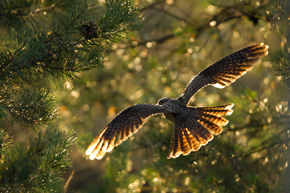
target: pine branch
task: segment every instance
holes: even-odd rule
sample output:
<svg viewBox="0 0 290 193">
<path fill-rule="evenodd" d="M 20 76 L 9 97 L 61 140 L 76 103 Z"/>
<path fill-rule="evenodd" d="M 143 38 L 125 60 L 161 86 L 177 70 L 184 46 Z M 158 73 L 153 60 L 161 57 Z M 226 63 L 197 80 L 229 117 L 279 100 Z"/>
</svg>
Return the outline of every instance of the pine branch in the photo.
<svg viewBox="0 0 290 193">
<path fill-rule="evenodd" d="M 7 150 L 12 142 L 12 139 L 11 138 L 4 129 L 1 129 L 0 132 L 0 154 L 1 156 L 3 152 Z"/>
<path fill-rule="evenodd" d="M 270 53 L 270 58 L 271 62 L 275 64 L 274 67 L 274 68 L 276 72 L 276 76 L 277 76 L 281 77 L 284 82 L 290 78 L 290 55 L 289 51 L 285 48 L 284 50 L 281 49 L 271 54 Z"/>
<path fill-rule="evenodd" d="M 106 0 L 105 14 L 103 17 L 99 18 L 97 23 L 91 22 L 84 25 L 81 31 L 85 40 L 92 40 L 84 43 L 94 44 L 95 43 L 98 45 L 100 41 L 107 41 L 107 43 L 118 41 L 125 35 L 129 32 L 137 29 L 140 27 L 139 23 L 141 19 L 138 9 L 134 7 L 132 2 L 129 0 L 122 1 L 116 0 Z"/>
<path fill-rule="evenodd" d="M 17 44 L 6 44 L 4 48 L 0 52 L 4 59 L 1 64 L 0 69 L 0 73 L 2 79 L 17 81 L 35 82 L 35 80 L 42 79 L 50 76 L 54 78 L 58 78 L 64 75 L 72 79 L 75 73 L 101 66 L 102 60 L 106 51 L 113 42 L 120 41 L 128 31 L 137 29 L 140 18 L 138 15 L 138 10 L 134 7 L 130 1 L 108 0 L 106 4 L 106 15 L 98 19 L 97 29 L 93 33 L 87 32 L 86 25 L 79 26 L 84 20 L 87 14 L 92 11 L 90 6 L 95 6 L 86 1 L 73 11 L 68 14 L 65 19 L 69 21 L 65 25 L 61 25 L 62 20 L 56 21 L 51 28 L 36 31 L 32 28 L 23 28 L 12 31 L 9 41 L 17 39 Z M 81 29 L 81 34 L 78 33 Z"/>
<path fill-rule="evenodd" d="M 28 148 L 23 144 L 17 144 L 1 153 L 0 161 L 1 159 L 0 172 L 0 191 L 3 192 L 9 191 L 18 192 L 59 192 L 63 189 L 58 185 L 64 182 L 63 181 L 62 177 L 64 170 L 71 165 L 69 158 L 71 147 L 75 142 L 75 138 L 73 136 L 73 132 L 65 133 L 56 128 L 48 128 L 44 135 L 40 132 L 37 137 L 31 138 Z"/>
<path fill-rule="evenodd" d="M 2 90 L 0 92 L 0 105 L 5 112 L 10 114 L 14 120 L 30 128 L 37 128 L 36 126 L 42 125 L 46 124 L 56 118 L 56 110 L 54 107 L 54 101 L 52 93 L 43 88 L 41 89 L 30 90 L 30 89 L 21 88 L 10 85 L 1 85 Z"/>
<path fill-rule="evenodd" d="M 100 6 L 99 1 L 90 0 L 74 1 L 53 0 L 48 2 L 39 0 L 33 1 L 22 0 L 18 1 L 12 1 L 5 0 L 0 2 L 0 26 L 4 26 L 3 31 L 7 32 L 0 39 L 0 123 L 6 119 L 11 121 L 7 127 L 13 128 L 13 120 L 20 124 L 21 128 L 31 128 L 38 131 L 38 135 L 30 138 L 29 144 L 18 143 L 12 144 L 10 138 L 1 127 L 0 134 L 0 192 L 58 192 L 65 191 L 69 183 L 69 180 L 64 187 L 63 173 L 71 164 L 69 157 L 71 146 L 76 142 L 72 132 L 65 133 L 56 128 L 49 126 L 57 117 L 53 93 L 46 81 L 51 80 L 57 83 L 63 78 L 77 79 L 76 73 L 88 70 L 102 66 L 103 59 L 114 42 L 120 41 L 134 30 L 138 28 L 140 19 L 138 10 L 130 0 L 107 0 L 105 6 Z M 95 23 L 96 29 L 92 36 L 87 36 L 89 28 L 83 26 L 89 23 Z M 32 134 L 26 130 L 28 136 Z M 9 134 L 15 132 L 9 130 Z M 65 3 L 69 6 L 64 7 Z"/>
<path fill-rule="evenodd" d="M 12 1 L 7 0 L 3 0 L 1 1 L 0 2 L 0 26 L 13 26 L 15 22 L 16 23 L 18 24 L 22 22 L 23 16 L 25 16 L 29 14 L 29 9 L 31 5 L 31 3 L 26 0 Z"/>
</svg>

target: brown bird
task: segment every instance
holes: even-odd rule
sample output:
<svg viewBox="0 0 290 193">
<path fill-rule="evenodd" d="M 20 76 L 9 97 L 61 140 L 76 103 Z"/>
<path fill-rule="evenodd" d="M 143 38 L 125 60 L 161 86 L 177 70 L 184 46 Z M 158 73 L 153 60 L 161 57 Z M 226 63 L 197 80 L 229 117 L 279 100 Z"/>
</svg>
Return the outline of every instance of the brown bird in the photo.
<svg viewBox="0 0 290 193">
<path fill-rule="evenodd" d="M 250 46 L 236 52 L 226 57 L 211 65 L 196 75 L 192 79 L 186 87 L 182 95 L 176 99 L 166 98 L 160 99 L 156 105 L 152 104 L 137 104 L 127 108 L 118 114 L 95 138 L 89 146 L 86 152 L 90 159 L 102 159 L 106 153 L 111 151 L 129 137 L 138 131 L 148 117 L 158 114 L 164 114 L 166 118 L 175 124 L 170 146 L 170 150 L 167 158 L 177 158 L 180 154 L 187 155 L 192 151 L 196 151 L 202 146 L 206 145 L 209 141 L 213 139 L 213 135 L 219 135 L 222 131 L 222 126 L 224 126 L 229 122 L 223 116 L 229 115 L 233 112 L 232 108 L 234 104 L 230 104 L 213 107 L 192 107 L 187 105 L 191 97 L 196 94 L 199 90 L 208 85 L 211 85 L 218 88 L 223 88 L 231 84 L 248 71 L 252 69 L 253 65 L 262 57 L 268 55 L 268 46 L 261 43 L 256 45 Z"/>
</svg>

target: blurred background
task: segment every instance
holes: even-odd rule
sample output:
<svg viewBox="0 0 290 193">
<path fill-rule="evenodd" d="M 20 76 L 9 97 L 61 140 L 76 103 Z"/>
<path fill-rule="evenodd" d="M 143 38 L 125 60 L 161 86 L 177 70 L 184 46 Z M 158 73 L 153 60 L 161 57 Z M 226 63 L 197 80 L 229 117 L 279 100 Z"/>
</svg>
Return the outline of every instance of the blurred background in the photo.
<svg viewBox="0 0 290 193">
<path fill-rule="evenodd" d="M 283 20 L 280 14 L 270 14 L 271 10 L 267 10 L 267 1 L 176 1 L 172 0 L 160 1 L 136 1 L 141 8 L 141 13 L 143 17 L 142 28 L 122 43 L 114 44 L 111 52 L 105 59 L 104 70 L 93 70 L 82 74 L 81 78 L 87 86 L 71 87 L 58 94 L 61 101 L 60 113 L 62 117 L 61 124 L 76 131 L 79 141 L 72 154 L 74 176 L 69 185 L 70 192 L 239 192 L 289 192 L 289 171 L 288 167 L 289 155 L 289 121 L 283 116 L 288 116 L 289 86 L 277 76 L 270 58 L 278 49 L 285 48 L 289 51 L 287 38 L 289 38 L 289 21 Z M 262 42 L 270 46 L 270 56 L 266 57 L 244 76 L 230 86 L 222 90 L 211 87 L 207 87 L 199 92 L 189 103 L 193 106 L 208 106 L 235 103 L 233 114 L 229 117 L 229 124 L 224 128 L 224 132 L 200 150 L 178 158 L 167 160 L 166 156 L 169 150 L 170 140 L 174 126 L 162 116 L 155 116 L 149 119 L 138 133 L 106 155 L 102 161 L 91 161 L 83 154 L 89 141 L 112 119 L 123 109 L 137 103 L 156 103 L 162 97 L 178 97 L 192 77 L 209 65 L 227 55 L 244 47 Z M 281 10 L 289 9 L 289 2 L 283 1 Z"/>
<path fill-rule="evenodd" d="M 64 79 L 56 84 L 49 84 L 54 91 L 59 114 L 56 123 L 62 131 L 74 131 L 77 139 L 69 155 L 72 162 L 62 175 L 67 186 L 65 191 L 78 193 L 91 192 L 249 192 L 290 192 L 290 172 L 289 168 L 290 154 L 288 149 L 290 144 L 290 115 L 288 107 L 289 97 L 290 54 L 289 40 L 290 2 L 286 0 L 282 1 L 270 0 L 232 0 L 228 1 L 196 0 L 137 0 L 132 2 L 139 10 L 141 17 L 138 30 L 129 29 L 130 33 L 125 36 L 119 41 L 112 41 L 103 56 L 102 65 L 87 71 L 76 71 L 76 79 Z M 140 131 L 109 153 L 101 160 L 89 160 L 84 153 L 87 147 L 98 132 L 123 109 L 138 103 L 147 103 L 156 104 L 161 97 L 178 97 L 192 77 L 209 65 L 235 51 L 262 42 L 269 45 L 269 55 L 256 64 L 252 70 L 228 87 L 220 89 L 209 86 L 203 89 L 190 100 L 190 106 L 213 106 L 234 103 L 233 114 L 227 118 L 229 123 L 220 134 L 197 152 L 193 152 L 186 156 L 181 156 L 176 159 L 167 159 L 173 126 L 163 115 L 155 116 L 147 120 Z M 99 0 L 99 4 L 103 6 L 107 2 Z"/>
</svg>

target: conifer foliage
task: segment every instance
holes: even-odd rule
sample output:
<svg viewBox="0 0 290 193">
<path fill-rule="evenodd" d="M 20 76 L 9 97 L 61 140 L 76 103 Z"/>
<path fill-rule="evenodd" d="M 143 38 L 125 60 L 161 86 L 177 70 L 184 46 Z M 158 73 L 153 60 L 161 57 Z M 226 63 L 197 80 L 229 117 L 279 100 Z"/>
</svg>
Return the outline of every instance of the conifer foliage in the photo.
<svg viewBox="0 0 290 193">
<path fill-rule="evenodd" d="M 108 0 L 104 1 L 86 0 L 55 0 L 49 1 L 37 0 L 33 1 L 27 0 L 2 0 L 0 4 L 0 62 L 0 174 L 0 192 L 57 192 L 64 191 L 64 180 L 62 176 L 64 172 L 71 164 L 69 157 L 71 149 L 76 139 L 73 131 L 62 131 L 55 121 L 59 117 L 54 93 L 50 82 L 54 82 L 57 88 L 62 88 L 62 80 L 68 80 L 72 82 L 77 78 L 77 73 L 94 68 L 101 68 L 104 57 L 114 42 L 118 42 L 133 30 L 139 27 L 140 16 L 134 4 L 129 0 Z"/>
<path fill-rule="evenodd" d="M 221 104 L 234 103 L 233 114 L 228 117 L 229 123 L 220 135 L 215 137 L 210 144 L 189 155 L 167 160 L 167 156 L 173 125 L 156 116 L 148 120 L 141 130 L 129 140 L 114 149 L 110 155 L 106 155 L 101 161 L 94 161 L 88 169 L 76 172 L 71 184 L 77 184 L 86 180 L 86 185 L 71 187 L 71 190 L 86 192 L 144 192 L 289 192 L 289 157 L 290 133 L 289 126 L 290 114 L 288 105 L 289 101 L 289 82 L 282 80 L 288 77 L 290 17 L 289 1 L 266 0 L 187 0 L 157 0 L 149 1 L 142 1 L 144 21 L 136 39 L 129 40 L 129 45 L 120 44 L 110 56 L 110 69 L 106 72 L 98 71 L 98 77 L 91 73 L 87 81 L 92 83 L 90 89 L 79 88 L 74 91 L 82 94 L 72 106 L 67 105 L 71 115 L 79 114 L 79 118 L 70 123 L 75 129 L 86 128 L 82 140 L 89 145 L 95 135 L 118 113 L 123 109 L 137 103 L 156 103 L 160 97 L 178 97 L 191 78 L 207 66 L 233 52 L 252 44 L 263 42 L 269 46 L 269 55 L 253 67 L 252 71 L 226 89 L 207 88 L 199 92 L 189 103 L 193 106 L 211 106 Z M 106 165 L 92 178 L 92 173 L 102 164 Z M 76 174 L 90 173 L 90 177 L 83 175 L 81 180 Z M 69 105 L 69 97 L 63 97 L 64 102 Z M 84 112 L 83 106 L 89 106 L 90 110 Z M 86 93 L 94 97 L 83 97 Z M 91 140 L 87 137 L 90 130 Z"/>
</svg>

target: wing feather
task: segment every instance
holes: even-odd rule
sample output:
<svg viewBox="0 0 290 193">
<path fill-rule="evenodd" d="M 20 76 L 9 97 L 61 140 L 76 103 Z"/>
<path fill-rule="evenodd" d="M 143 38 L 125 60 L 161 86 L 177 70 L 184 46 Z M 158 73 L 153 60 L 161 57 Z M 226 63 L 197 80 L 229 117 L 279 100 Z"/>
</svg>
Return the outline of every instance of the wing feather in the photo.
<svg viewBox="0 0 290 193">
<path fill-rule="evenodd" d="M 89 155 L 89 159 L 102 159 L 106 153 L 112 151 L 114 147 L 118 146 L 120 144 L 133 134 L 137 132 L 141 127 L 145 121 L 145 119 L 153 115 L 163 113 L 168 113 L 169 111 L 164 107 L 159 105 L 143 104 L 138 104 L 128 108 L 124 110 L 113 119 L 95 138 L 89 146 L 86 151 L 86 155 Z"/>
<path fill-rule="evenodd" d="M 262 57 L 268 55 L 268 46 L 261 43 L 256 45 L 250 46 L 236 52 L 226 57 L 211 65 L 202 71 L 194 77 L 192 79 L 186 87 L 182 95 L 177 99 L 186 104 L 187 104 L 191 97 L 199 91 L 199 90 L 207 85 L 211 85 L 218 88 L 223 88 L 229 85 L 234 82 L 248 71 L 253 68 L 253 64 L 257 62 Z"/>
</svg>

